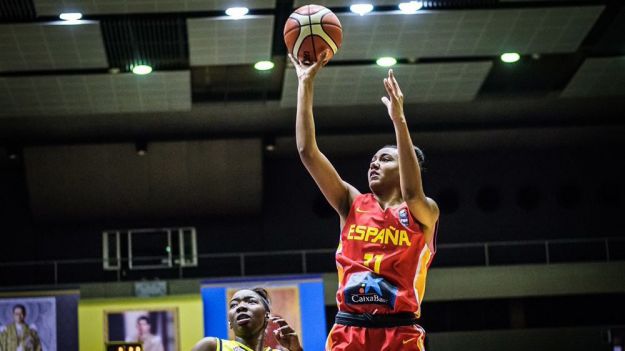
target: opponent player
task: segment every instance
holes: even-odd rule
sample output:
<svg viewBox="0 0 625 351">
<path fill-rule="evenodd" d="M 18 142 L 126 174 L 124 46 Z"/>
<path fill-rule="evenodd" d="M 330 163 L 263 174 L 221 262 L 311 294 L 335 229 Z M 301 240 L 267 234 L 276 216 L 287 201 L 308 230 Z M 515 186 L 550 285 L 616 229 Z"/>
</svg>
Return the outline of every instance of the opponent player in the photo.
<svg viewBox="0 0 625 351">
<path fill-rule="evenodd" d="M 296 69 L 299 82 L 297 103 L 296 138 L 300 158 L 327 200 L 340 216 L 341 237 L 336 256 L 339 284 L 337 295 L 338 313 L 326 344 L 326 351 L 423 350 L 425 332 L 417 323 L 424 291 L 426 274 L 435 251 L 435 238 L 439 214 L 438 205 L 424 194 L 421 177 L 420 165 L 423 161 L 423 154 L 412 143 L 403 110 L 403 95 L 391 69 L 383 82 L 388 96 L 382 97 L 395 130 L 396 146 L 386 146 L 377 151 L 370 161 L 368 176 L 371 193 L 363 194 L 342 179 L 333 166 L 317 146 L 312 108 L 314 78 L 327 59 L 327 53 L 322 53 L 319 60 L 311 66 L 305 66 L 290 55 L 291 60 Z"/>
<path fill-rule="evenodd" d="M 261 288 L 255 288 L 250 290 L 246 289 L 238 290 L 233 296 L 230 302 L 228 314 L 228 323 L 235 335 L 235 340 L 225 340 L 213 337 L 206 337 L 196 344 L 192 351 L 271 351 L 270 347 L 265 347 L 265 334 L 269 322 L 275 323 L 279 326 L 274 332 L 277 341 L 285 348 L 290 351 L 303 351 L 297 333 L 290 327 L 286 321 L 278 317 L 270 317 L 270 305 L 267 291 Z"/>
</svg>

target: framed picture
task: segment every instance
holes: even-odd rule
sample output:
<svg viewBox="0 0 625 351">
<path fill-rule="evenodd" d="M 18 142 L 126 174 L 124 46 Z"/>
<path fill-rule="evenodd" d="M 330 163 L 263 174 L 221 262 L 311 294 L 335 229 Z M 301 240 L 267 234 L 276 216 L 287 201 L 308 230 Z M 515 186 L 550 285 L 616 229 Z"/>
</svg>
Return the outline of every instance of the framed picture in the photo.
<svg viewBox="0 0 625 351">
<path fill-rule="evenodd" d="M 8 350 L 23 349 L 28 350 L 40 348 L 47 351 L 57 351 L 57 325 L 56 302 L 54 297 L 25 297 L 23 298 L 16 298 L 0 299 L 0 340 L 3 340 Z M 22 337 L 18 336 L 18 330 L 22 332 Z"/>
<path fill-rule="evenodd" d="M 169 309 L 135 309 L 111 311 L 104 311 L 105 324 L 104 336 L 105 342 L 142 342 L 144 351 L 179 351 L 179 340 L 178 311 L 176 307 Z"/>
</svg>

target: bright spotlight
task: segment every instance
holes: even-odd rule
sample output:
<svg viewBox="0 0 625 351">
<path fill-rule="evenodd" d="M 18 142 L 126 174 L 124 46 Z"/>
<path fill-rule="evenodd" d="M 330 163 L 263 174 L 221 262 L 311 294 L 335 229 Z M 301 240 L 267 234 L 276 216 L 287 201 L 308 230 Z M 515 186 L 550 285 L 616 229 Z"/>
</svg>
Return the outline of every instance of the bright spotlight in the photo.
<svg viewBox="0 0 625 351">
<path fill-rule="evenodd" d="M 231 7 L 233 8 L 228 8 L 225 12 L 227 15 L 235 19 L 239 19 L 242 18 L 249 13 L 249 9 L 245 7 Z"/>
<path fill-rule="evenodd" d="M 398 62 L 397 61 L 395 58 L 391 57 L 381 57 L 375 62 L 380 66 L 385 67 L 389 67 L 394 65 Z"/>
<path fill-rule="evenodd" d="M 409 2 L 403 2 L 398 5 L 399 8 L 402 13 L 409 14 L 413 14 L 415 13 L 423 7 L 423 5 L 422 1 L 411 1 Z"/>
<path fill-rule="evenodd" d="M 274 66 L 274 63 L 270 61 L 258 61 L 254 66 L 255 69 L 261 71 L 271 70 Z"/>
<path fill-rule="evenodd" d="M 517 53 L 503 53 L 500 58 L 504 62 L 509 63 L 513 63 L 519 61 L 520 57 L 521 56 Z"/>
<path fill-rule="evenodd" d="M 133 67 L 132 66 L 132 71 L 134 74 L 141 75 L 146 75 L 152 72 L 152 67 L 148 65 L 138 65 Z"/>
<path fill-rule="evenodd" d="M 359 3 L 361 4 L 354 4 L 350 6 L 350 10 L 353 12 L 358 14 L 362 16 L 363 15 L 372 11 L 373 9 L 373 5 L 371 4 Z"/>
<path fill-rule="evenodd" d="M 66 21 L 76 21 L 81 19 L 82 18 L 82 14 L 80 13 L 61 13 L 59 16 L 60 19 Z"/>
</svg>

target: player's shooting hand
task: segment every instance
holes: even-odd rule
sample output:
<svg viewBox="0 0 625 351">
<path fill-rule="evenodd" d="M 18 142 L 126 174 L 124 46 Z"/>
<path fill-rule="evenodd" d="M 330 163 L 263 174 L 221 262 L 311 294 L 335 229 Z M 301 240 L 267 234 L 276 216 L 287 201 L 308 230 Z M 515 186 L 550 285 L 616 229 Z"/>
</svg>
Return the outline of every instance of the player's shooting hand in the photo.
<svg viewBox="0 0 625 351">
<path fill-rule="evenodd" d="M 290 351 L 303 351 L 299 339 L 298 335 L 295 331 L 285 320 L 281 318 L 273 315 L 270 319 L 271 322 L 278 324 L 278 328 L 274 330 L 274 335 L 276 339 L 280 344 L 282 346 L 286 348 Z"/>
<path fill-rule="evenodd" d="M 404 98 L 403 94 L 394 76 L 392 69 L 389 68 L 388 77 L 383 80 L 385 89 L 386 89 L 388 95 L 381 98 L 382 101 L 387 108 L 390 118 L 394 121 L 403 120 L 404 116 L 403 106 Z"/>
<path fill-rule="evenodd" d="M 317 61 L 311 65 L 305 65 L 291 54 L 288 55 L 291 62 L 295 68 L 297 73 L 298 79 L 301 82 L 312 82 L 317 73 L 321 67 L 325 65 L 329 61 L 328 54 L 329 56 L 328 50 L 324 50 L 319 56 Z"/>
</svg>

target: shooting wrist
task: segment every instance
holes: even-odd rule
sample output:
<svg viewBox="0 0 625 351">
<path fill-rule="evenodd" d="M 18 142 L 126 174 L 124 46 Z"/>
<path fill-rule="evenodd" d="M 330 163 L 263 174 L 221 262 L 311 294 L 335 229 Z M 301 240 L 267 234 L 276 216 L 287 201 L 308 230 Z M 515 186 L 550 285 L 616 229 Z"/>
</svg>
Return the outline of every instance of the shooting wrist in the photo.
<svg viewBox="0 0 625 351">
<path fill-rule="evenodd" d="M 392 116 L 391 119 L 395 125 L 407 125 L 405 115 L 402 113 L 398 116 Z"/>
</svg>

